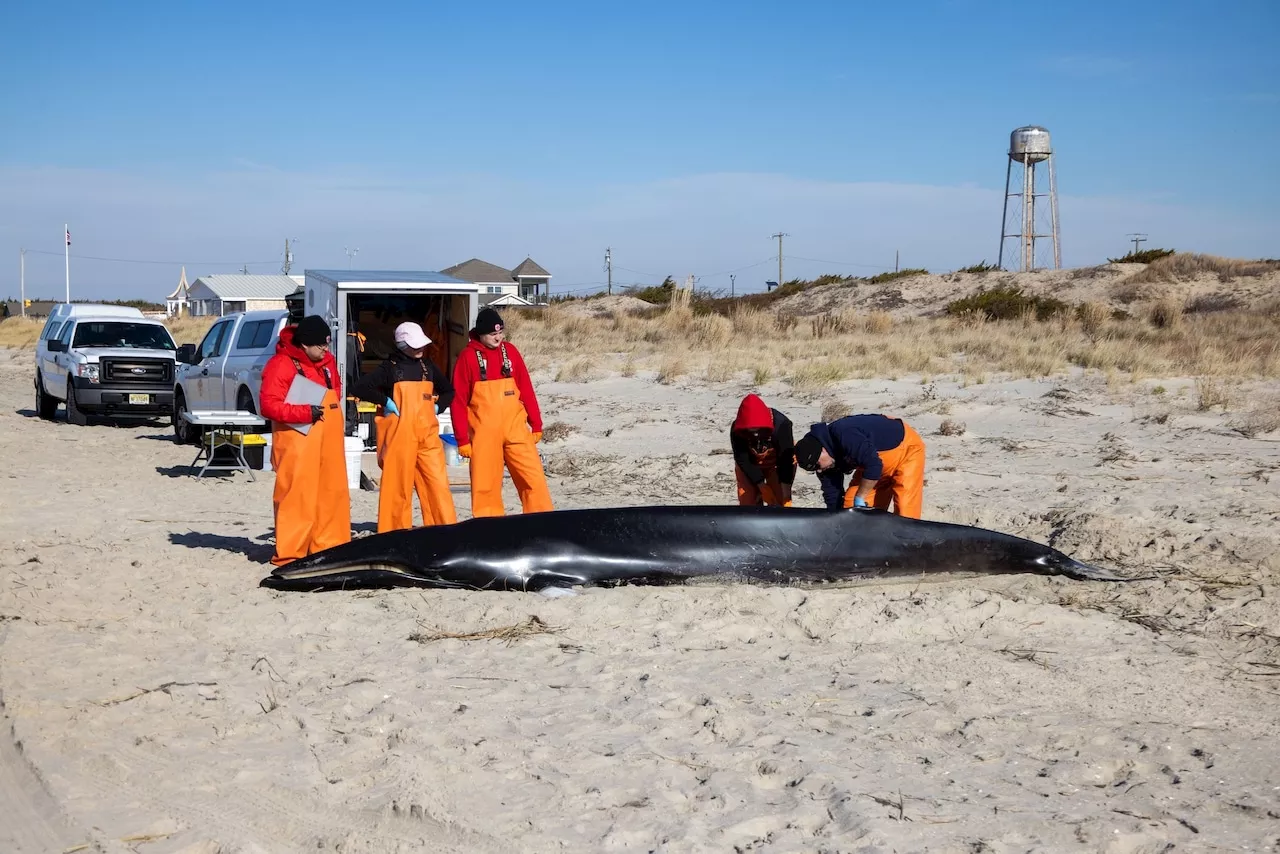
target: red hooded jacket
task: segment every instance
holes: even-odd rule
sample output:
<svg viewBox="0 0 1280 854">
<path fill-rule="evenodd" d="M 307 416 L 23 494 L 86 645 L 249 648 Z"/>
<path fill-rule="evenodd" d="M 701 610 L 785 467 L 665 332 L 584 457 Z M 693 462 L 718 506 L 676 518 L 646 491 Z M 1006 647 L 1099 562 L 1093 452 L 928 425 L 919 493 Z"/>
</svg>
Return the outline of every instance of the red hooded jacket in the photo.
<svg viewBox="0 0 1280 854">
<path fill-rule="evenodd" d="M 454 396 L 450 409 L 452 424 L 457 441 L 460 446 L 469 444 L 471 435 L 468 420 L 468 407 L 473 385 L 481 380 L 477 352 L 486 362 L 487 381 L 502 379 L 502 348 L 488 348 L 473 335 L 455 363 L 453 376 Z M 517 348 L 510 342 L 503 343 L 511 363 L 512 375 L 528 417 L 531 432 L 542 432 L 542 420 L 539 406 L 527 368 Z"/>
<path fill-rule="evenodd" d="M 759 396 L 755 394 L 748 394 L 742 401 L 738 410 L 737 416 L 732 426 L 734 431 L 743 430 L 765 428 L 773 429 L 774 425 L 773 413 Z"/>
<path fill-rule="evenodd" d="M 342 402 L 341 385 L 335 357 L 328 351 L 320 362 L 312 362 L 301 347 L 292 342 L 296 326 L 288 326 L 281 330 L 276 348 L 276 353 L 267 363 L 263 371 L 260 394 L 261 415 L 269 420 L 286 423 L 311 423 L 311 412 L 309 406 L 297 404 L 286 404 L 285 399 L 300 364 L 303 375 L 313 381 L 333 388 L 338 399 Z"/>
<path fill-rule="evenodd" d="M 780 482 L 787 485 L 793 485 L 796 471 L 792 422 L 778 410 L 769 408 L 757 394 L 748 394 L 740 404 L 737 416 L 730 429 L 730 442 L 736 464 L 752 482 L 758 485 L 766 481 L 766 468 L 776 468 Z M 762 455 L 749 446 L 744 430 L 767 428 L 772 431 L 768 451 Z"/>
</svg>

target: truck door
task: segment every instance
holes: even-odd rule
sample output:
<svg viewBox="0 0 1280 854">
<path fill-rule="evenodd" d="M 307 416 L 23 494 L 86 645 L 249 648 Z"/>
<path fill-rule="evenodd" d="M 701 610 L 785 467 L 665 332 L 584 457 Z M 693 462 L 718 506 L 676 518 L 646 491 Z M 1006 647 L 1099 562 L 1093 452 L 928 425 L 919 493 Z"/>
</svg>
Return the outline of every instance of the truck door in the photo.
<svg viewBox="0 0 1280 854">
<path fill-rule="evenodd" d="M 223 348 L 228 351 L 223 363 L 222 399 L 224 410 L 239 410 L 239 390 L 247 387 L 254 396 L 254 411 L 257 412 L 256 390 L 261 380 L 261 370 L 264 362 L 260 357 L 269 345 L 274 346 L 273 327 L 277 321 L 271 319 L 253 320 L 244 319 L 234 334 L 234 340 L 228 339 L 230 346 Z"/>
<path fill-rule="evenodd" d="M 57 390 L 60 394 L 65 392 L 71 367 L 72 356 L 69 351 L 73 333 L 76 324 L 74 320 L 70 320 L 63 325 L 58 340 L 64 345 L 61 352 L 54 353 L 52 369 L 52 388 Z"/>
<path fill-rule="evenodd" d="M 197 353 L 198 361 L 192 368 L 189 374 L 192 381 L 187 385 L 193 398 L 188 404 L 191 410 L 202 409 L 223 408 L 222 393 L 222 357 L 226 350 L 226 341 L 235 322 L 234 317 L 218 321 L 209 331 L 203 340 Z"/>
</svg>

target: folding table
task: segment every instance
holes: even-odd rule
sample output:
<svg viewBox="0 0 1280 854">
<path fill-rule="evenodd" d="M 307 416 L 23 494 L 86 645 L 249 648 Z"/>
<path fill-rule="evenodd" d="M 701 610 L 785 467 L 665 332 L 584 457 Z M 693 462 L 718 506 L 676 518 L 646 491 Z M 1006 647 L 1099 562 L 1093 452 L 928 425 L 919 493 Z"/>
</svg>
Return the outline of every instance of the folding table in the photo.
<svg viewBox="0 0 1280 854">
<path fill-rule="evenodd" d="M 267 420 L 258 415 L 245 411 L 198 410 L 182 412 L 182 417 L 193 426 L 203 428 L 200 451 L 191 465 L 195 466 L 204 458 L 205 462 L 196 477 L 202 477 L 208 471 L 246 471 L 252 480 L 257 480 L 244 456 L 242 443 L 233 442 L 229 434 L 247 427 L 264 426 Z M 215 453 L 221 447 L 232 447 L 235 465 L 213 465 Z"/>
</svg>

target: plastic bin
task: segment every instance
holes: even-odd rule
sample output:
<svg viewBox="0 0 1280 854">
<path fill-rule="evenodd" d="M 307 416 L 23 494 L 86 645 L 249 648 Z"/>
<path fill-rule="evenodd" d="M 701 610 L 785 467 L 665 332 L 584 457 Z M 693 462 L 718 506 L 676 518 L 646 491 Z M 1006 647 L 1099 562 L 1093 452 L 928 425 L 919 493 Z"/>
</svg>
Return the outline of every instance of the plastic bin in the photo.
<svg viewBox="0 0 1280 854">
<path fill-rule="evenodd" d="M 456 437 L 453 433 L 443 433 L 441 436 L 447 466 L 457 466 L 462 464 L 463 460 L 459 452 Z"/>
<path fill-rule="evenodd" d="M 344 443 L 348 486 L 350 490 L 360 489 L 361 463 L 364 450 L 364 440 L 357 436 L 344 436 Z"/>
</svg>

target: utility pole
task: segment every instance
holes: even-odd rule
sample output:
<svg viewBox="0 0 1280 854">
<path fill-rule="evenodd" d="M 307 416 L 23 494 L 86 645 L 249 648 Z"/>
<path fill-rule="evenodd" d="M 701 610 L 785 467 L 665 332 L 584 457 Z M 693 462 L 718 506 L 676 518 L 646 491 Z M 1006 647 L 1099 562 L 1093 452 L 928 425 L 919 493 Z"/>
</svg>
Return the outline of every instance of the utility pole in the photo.
<svg viewBox="0 0 1280 854">
<path fill-rule="evenodd" d="M 289 274 L 292 264 L 292 256 L 289 239 L 287 237 L 285 241 L 284 262 L 282 266 L 282 274 L 287 275 Z"/>
<path fill-rule="evenodd" d="M 242 271 L 241 271 L 243 275 L 248 275 L 247 263 L 242 266 Z"/>
<path fill-rule="evenodd" d="M 895 250 L 895 273 L 899 271 L 900 254 L 900 250 Z"/>
<path fill-rule="evenodd" d="M 605 266 L 607 274 L 608 288 L 608 295 L 612 296 L 612 271 L 611 248 L 606 247 Z"/>
<path fill-rule="evenodd" d="M 70 304 L 69 269 L 69 250 L 70 244 L 69 225 L 64 223 L 64 229 L 66 241 L 65 252 L 66 282 L 66 303 Z"/>
<path fill-rule="evenodd" d="M 735 288 L 736 278 L 736 274 L 730 274 L 731 284 L 731 298 L 736 297 Z"/>
<path fill-rule="evenodd" d="M 20 296 L 21 314 L 24 318 L 26 314 L 25 309 L 26 305 L 25 296 L 25 248 L 20 248 Z"/>
<path fill-rule="evenodd" d="M 1133 252 L 1136 256 L 1139 250 L 1139 244 L 1142 242 L 1146 242 L 1147 238 L 1147 234 L 1135 233 L 1127 235 L 1134 244 L 1134 248 Z"/>
<path fill-rule="evenodd" d="M 791 235 L 779 232 L 770 236 L 778 240 L 778 286 L 780 287 L 784 284 L 783 275 L 783 237 Z"/>
<path fill-rule="evenodd" d="M 352 262 L 352 258 L 359 252 L 359 248 L 352 249 L 344 247 L 344 251 L 348 258 L 348 269 L 351 269 Z"/>
</svg>

